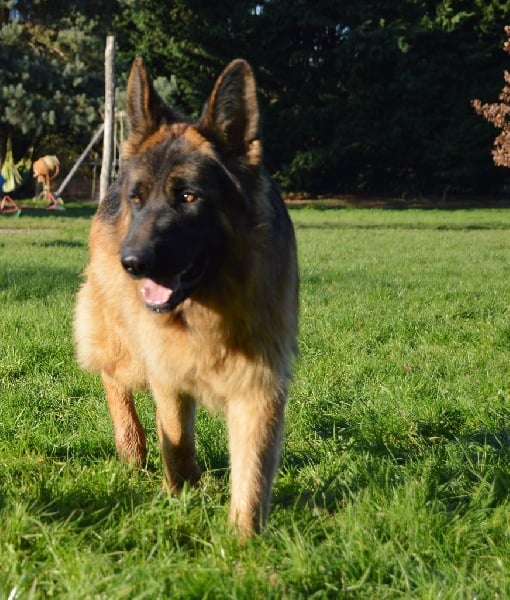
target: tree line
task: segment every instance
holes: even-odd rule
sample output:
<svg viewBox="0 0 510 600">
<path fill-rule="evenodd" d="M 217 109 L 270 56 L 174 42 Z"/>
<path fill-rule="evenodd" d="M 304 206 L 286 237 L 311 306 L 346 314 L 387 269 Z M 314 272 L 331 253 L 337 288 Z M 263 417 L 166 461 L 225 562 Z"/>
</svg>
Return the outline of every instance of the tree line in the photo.
<svg viewBox="0 0 510 600">
<path fill-rule="evenodd" d="M 376 192 L 402 195 L 424 193 L 492 193 L 503 187 L 507 170 L 494 166 L 491 155 L 495 129 L 474 111 L 472 99 L 497 100 L 508 58 L 502 50 L 505 24 L 510 23 L 510 1 L 492 0 L 231 0 L 216 3 L 209 0 L 0 0 L 0 161 L 4 158 L 9 138 L 15 156 L 57 154 L 71 159 L 81 152 L 102 120 L 105 35 L 114 34 L 116 41 L 116 75 L 120 105 L 130 62 L 141 53 L 165 97 L 188 116 L 198 116 L 215 77 L 232 58 L 245 57 L 256 72 L 264 124 L 265 164 L 285 190 L 312 193 Z"/>
</svg>

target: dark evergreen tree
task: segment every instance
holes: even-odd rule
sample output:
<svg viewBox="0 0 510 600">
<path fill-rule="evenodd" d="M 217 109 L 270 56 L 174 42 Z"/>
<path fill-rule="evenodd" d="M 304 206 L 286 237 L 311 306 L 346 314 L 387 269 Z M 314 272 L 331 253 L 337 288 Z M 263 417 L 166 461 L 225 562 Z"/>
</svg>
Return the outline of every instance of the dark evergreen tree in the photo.
<svg viewBox="0 0 510 600">
<path fill-rule="evenodd" d="M 17 157 L 31 145 L 42 148 L 50 135 L 54 152 L 59 135 L 67 146 L 83 147 L 100 119 L 103 90 L 103 58 L 106 33 L 115 32 L 117 43 L 116 71 L 118 88 L 124 87 L 130 63 L 137 54 L 143 55 L 154 77 L 165 77 L 158 82 L 167 88 L 164 94 L 188 115 L 197 116 L 216 76 L 231 59 L 242 56 L 251 62 L 256 72 L 263 112 L 266 163 L 285 188 L 317 192 L 367 191 L 410 192 L 489 189 L 501 180 L 489 157 L 492 129 L 471 111 L 471 98 L 492 98 L 498 93 L 505 56 L 501 54 L 502 23 L 510 22 L 510 2 L 495 0 L 279 0 L 143 0 L 64 1 L 60 0 L 0 0 L 0 160 L 8 137 L 12 137 Z"/>
<path fill-rule="evenodd" d="M 0 50 L 0 164 L 4 155 L 7 139 L 12 138 L 15 156 L 19 157 L 33 147 L 35 154 L 45 150 L 45 140 L 52 136 L 51 153 L 66 152 L 86 139 L 101 120 L 100 109 L 104 93 L 103 80 L 104 32 L 102 17 L 113 9 L 114 2 L 66 2 L 54 0 L 19 1 L 1 1 Z M 55 148 L 57 144 L 68 145 L 67 149 Z"/>
</svg>

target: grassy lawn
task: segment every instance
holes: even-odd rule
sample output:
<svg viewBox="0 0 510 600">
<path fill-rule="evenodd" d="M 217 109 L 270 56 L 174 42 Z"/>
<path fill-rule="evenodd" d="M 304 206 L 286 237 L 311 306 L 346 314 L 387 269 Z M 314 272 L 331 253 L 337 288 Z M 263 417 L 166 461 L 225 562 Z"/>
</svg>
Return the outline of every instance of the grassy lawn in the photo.
<svg viewBox="0 0 510 600">
<path fill-rule="evenodd" d="M 140 415 L 149 435 L 149 465 L 145 471 L 131 471 L 117 461 L 108 413 L 98 379 L 80 371 L 74 363 L 71 331 L 73 300 L 87 256 L 86 240 L 91 210 L 69 207 L 65 213 L 26 212 L 20 217 L 0 217 L 0 598 L 381 598 L 510 598 L 510 210 L 423 211 L 291 209 L 300 249 L 301 285 L 300 353 L 287 410 L 287 431 L 269 525 L 263 535 L 241 547 L 227 529 L 228 463 L 225 431 L 221 418 L 201 411 L 198 420 L 198 459 L 205 470 L 200 490 L 187 490 L 178 501 L 161 495 L 161 470 L 151 398 L 139 395 Z"/>
</svg>

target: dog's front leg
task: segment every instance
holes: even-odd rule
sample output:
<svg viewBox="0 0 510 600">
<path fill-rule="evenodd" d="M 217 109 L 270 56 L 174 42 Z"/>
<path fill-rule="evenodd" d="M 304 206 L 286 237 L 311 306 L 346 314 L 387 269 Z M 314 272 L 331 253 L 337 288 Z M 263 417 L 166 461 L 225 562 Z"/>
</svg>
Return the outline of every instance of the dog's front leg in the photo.
<svg viewBox="0 0 510 600">
<path fill-rule="evenodd" d="M 196 484 L 200 478 L 200 470 L 196 461 L 194 430 L 195 422 L 196 404 L 193 398 L 186 394 L 172 392 L 157 384 L 151 384 L 157 408 L 157 427 L 166 479 L 171 493 L 177 494 L 186 482 Z"/>
<path fill-rule="evenodd" d="M 249 399 L 234 399 L 229 403 L 227 414 L 231 470 L 231 497 L 230 520 L 241 536 L 248 536 L 259 531 L 265 524 L 269 510 L 273 478 L 279 462 L 280 447 L 283 428 L 285 399 L 283 394 L 277 394 L 270 398 L 263 394 L 253 396 Z"/>
<path fill-rule="evenodd" d="M 146 461 L 146 443 L 145 434 L 138 417 L 135 407 L 132 392 L 119 384 L 110 376 L 103 372 L 101 375 L 112 420 L 113 424 L 116 448 L 120 458 L 125 462 L 137 466 L 144 466 Z"/>
</svg>

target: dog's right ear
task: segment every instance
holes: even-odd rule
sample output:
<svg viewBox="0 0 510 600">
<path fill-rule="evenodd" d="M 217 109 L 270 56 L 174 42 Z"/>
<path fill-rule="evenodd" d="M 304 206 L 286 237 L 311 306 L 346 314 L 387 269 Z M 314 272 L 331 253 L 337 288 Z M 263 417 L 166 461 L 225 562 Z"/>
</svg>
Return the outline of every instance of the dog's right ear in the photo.
<svg viewBox="0 0 510 600">
<path fill-rule="evenodd" d="M 134 61 L 128 79 L 126 99 L 129 128 L 129 136 L 124 148 L 125 155 L 135 152 L 141 142 L 161 125 L 166 123 L 171 124 L 181 119 L 175 110 L 164 102 L 155 89 L 148 73 L 142 57 L 137 57 Z"/>
</svg>

